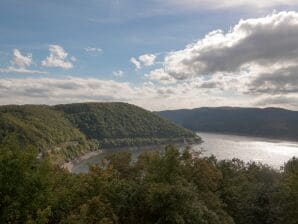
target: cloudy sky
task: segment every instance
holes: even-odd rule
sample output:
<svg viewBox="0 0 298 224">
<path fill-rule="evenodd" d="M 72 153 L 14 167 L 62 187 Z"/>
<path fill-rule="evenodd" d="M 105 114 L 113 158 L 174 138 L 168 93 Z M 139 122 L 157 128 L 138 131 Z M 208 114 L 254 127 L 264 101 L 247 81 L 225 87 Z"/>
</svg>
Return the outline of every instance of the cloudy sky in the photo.
<svg viewBox="0 0 298 224">
<path fill-rule="evenodd" d="M 210 106 L 245 106 L 264 107 L 273 106 L 298 110 L 298 0 L 292 0 L 182 0 L 66 0 L 0 0 L 0 104 L 54 104 L 93 101 L 121 101 L 135 104 L 151 110 L 156 110 Z"/>
</svg>

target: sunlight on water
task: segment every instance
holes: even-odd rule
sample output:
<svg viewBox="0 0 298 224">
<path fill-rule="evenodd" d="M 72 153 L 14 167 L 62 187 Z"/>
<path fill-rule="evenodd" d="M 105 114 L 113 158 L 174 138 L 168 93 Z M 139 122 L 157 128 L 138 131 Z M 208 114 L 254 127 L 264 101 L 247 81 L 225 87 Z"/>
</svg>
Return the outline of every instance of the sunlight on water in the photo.
<svg viewBox="0 0 298 224">
<path fill-rule="evenodd" d="M 268 139 L 249 137 L 238 136 L 232 135 L 216 134 L 208 133 L 198 133 L 202 138 L 204 142 L 200 145 L 194 145 L 193 149 L 198 151 L 203 149 L 203 155 L 208 156 L 213 154 L 219 159 L 227 159 L 238 158 L 245 161 L 254 161 L 263 163 L 271 166 L 278 169 L 287 161 L 293 157 L 298 157 L 298 142 L 282 141 Z"/>
<path fill-rule="evenodd" d="M 192 145 L 192 149 L 196 151 L 203 151 L 203 155 L 206 156 L 215 155 L 219 160 L 228 159 L 238 158 L 246 162 L 251 161 L 260 162 L 271 166 L 278 169 L 286 162 L 294 156 L 298 157 L 298 142 L 282 141 L 267 139 L 230 135 L 206 133 L 198 133 L 202 138 L 204 142 L 201 144 Z M 102 160 L 108 153 L 101 154 L 75 164 L 72 171 L 76 173 L 87 172 L 89 165 L 94 164 L 99 164 Z M 147 147 L 144 148 L 136 148 L 131 151 L 134 158 L 136 158 L 140 153 L 144 151 Z"/>
</svg>

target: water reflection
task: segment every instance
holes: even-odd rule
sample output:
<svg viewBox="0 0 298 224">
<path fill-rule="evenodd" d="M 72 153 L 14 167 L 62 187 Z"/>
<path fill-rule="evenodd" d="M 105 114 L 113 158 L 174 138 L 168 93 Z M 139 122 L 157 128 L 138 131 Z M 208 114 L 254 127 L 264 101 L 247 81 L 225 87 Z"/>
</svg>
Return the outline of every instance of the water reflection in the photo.
<svg viewBox="0 0 298 224">
<path fill-rule="evenodd" d="M 229 135 L 206 133 L 198 133 L 204 141 L 202 144 L 197 144 L 192 146 L 192 149 L 196 151 L 202 151 L 204 156 L 214 155 L 220 160 L 238 158 L 247 162 L 252 161 L 260 162 L 271 166 L 278 169 L 286 162 L 294 156 L 298 157 L 298 142 L 282 141 L 271 139 L 267 139 Z M 76 173 L 87 172 L 90 164 L 98 164 L 108 153 L 104 153 L 82 161 L 74 166 L 72 171 Z M 132 153 L 133 158 L 135 158 L 142 152 L 149 150 L 153 150 L 153 148 L 144 147 L 146 148 L 131 148 L 129 149 Z"/>
<path fill-rule="evenodd" d="M 252 161 L 260 162 L 271 166 L 277 169 L 294 156 L 298 157 L 298 142 L 282 141 L 271 139 L 267 139 L 229 135 L 206 133 L 198 133 L 203 138 L 204 142 L 202 145 L 194 145 L 193 148 L 195 150 L 199 150 L 203 147 L 203 155 L 209 156 L 209 155 L 213 154 L 219 159 L 227 159 L 238 158 L 247 162 Z"/>
</svg>

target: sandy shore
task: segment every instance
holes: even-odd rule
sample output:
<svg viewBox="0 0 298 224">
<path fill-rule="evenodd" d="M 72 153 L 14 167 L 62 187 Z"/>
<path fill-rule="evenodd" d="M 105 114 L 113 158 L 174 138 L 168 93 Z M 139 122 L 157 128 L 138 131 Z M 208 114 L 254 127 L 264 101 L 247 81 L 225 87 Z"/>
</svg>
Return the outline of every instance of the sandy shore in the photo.
<svg viewBox="0 0 298 224">
<path fill-rule="evenodd" d="M 70 172 L 72 172 L 72 170 L 74 166 L 74 164 L 78 163 L 84 160 L 86 160 L 97 155 L 101 154 L 102 152 L 102 150 L 96 150 L 98 151 L 94 151 L 88 152 L 69 162 L 64 163 L 61 167 L 69 171 Z"/>
</svg>

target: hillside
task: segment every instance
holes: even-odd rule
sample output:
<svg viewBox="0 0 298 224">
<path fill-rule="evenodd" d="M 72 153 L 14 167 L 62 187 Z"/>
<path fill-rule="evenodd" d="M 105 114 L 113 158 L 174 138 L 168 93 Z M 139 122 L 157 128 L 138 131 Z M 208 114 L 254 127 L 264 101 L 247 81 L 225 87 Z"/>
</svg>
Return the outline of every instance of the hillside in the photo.
<svg viewBox="0 0 298 224">
<path fill-rule="evenodd" d="M 67 119 L 76 127 L 90 139 L 95 139 L 101 142 L 101 144 L 107 147 L 111 146 L 112 147 L 132 145 L 157 144 L 166 141 L 176 140 L 180 141 L 184 138 L 193 138 L 194 134 L 190 131 L 180 127 L 153 113 L 136 106 L 124 103 L 86 103 L 82 104 L 77 104 L 57 105 L 54 109 L 64 112 Z"/>
<path fill-rule="evenodd" d="M 80 104 L 74 104 L 53 106 L 37 105 L 26 105 L 20 106 L 12 105 L 0 107 L 0 146 L 5 147 L 12 147 L 22 149 L 32 146 L 38 149 L 44 155 L 49 155 L 55 159 L 71 159 L 85 152 L 97 149 L 101 147 L 105 148 L 138 145 L 155 144 L 169 142 L 181 141 L 185 138 L 193 138 L 194 134 L 190 131 L 176 125 L 153 113 L 132 105 L 121 103 L 84 103 Z"/>
<path fill-rule="evenodd" d="M 158 114 L 186 128 L 196 131 L 208 132 L 227 133 L 252 136 L 276 138 L 277 139 L 285 139 L 298 140 L 298 112 L 277 108 L 266 108 L 262 109 L 258 108 L 244 108 L 222 107 L 216 108 L 205 108 L 174 110 L 157 112 Z"/>
<path fill-rule="evenodd" d="M 85 136 L 78 129 L 74 128 L 71 122 L 65 118 L 63 113 L 55 110 L 51 107 L 47 106 L 33 105 L 15 106 L 0 106 L 0 147 L 11 147 L 20 149 L 24 149 L 31 146 L 38 149 L 45 155 L 47 154 L 56 155 L 54 159 L 62 157 L 67 158 L 72 158 L 78 155 L 84 151 L 89 150 L 90 146 Z"/>
</svg>

